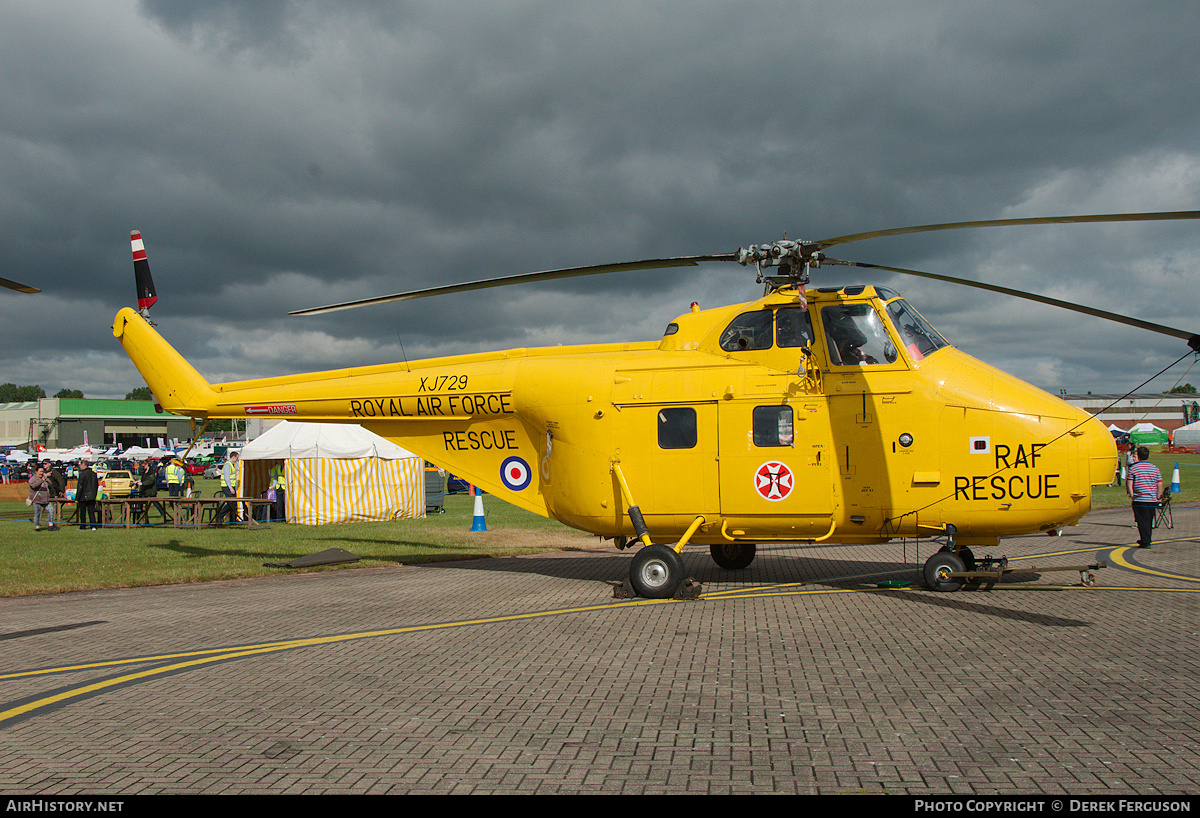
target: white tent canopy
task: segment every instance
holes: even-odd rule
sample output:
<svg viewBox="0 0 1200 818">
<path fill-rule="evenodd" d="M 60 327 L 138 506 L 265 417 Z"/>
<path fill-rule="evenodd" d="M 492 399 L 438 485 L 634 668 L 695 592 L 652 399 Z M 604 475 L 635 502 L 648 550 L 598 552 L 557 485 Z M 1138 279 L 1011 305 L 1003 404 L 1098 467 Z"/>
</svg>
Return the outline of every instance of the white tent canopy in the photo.
<svg viewBox="0 0 1200 818">
<path fill-rule="evenodd" d="M 1176 429 L 1173 434 L 1175 446 L 1200 446 L 1200 422 L 1195 422 Z"/>
<path fill-rule="evenodd" d="M 242 447 L 239 474 L 240 495 L 254 497 L 268 490 L 270 469 L 280 463 L 284 465 L 285 483 L 284 502 L 286 520 L 306 524 L 407 519 L 423 517 L 425 511 L 423 459 L 405 449 L 357 425 L 284 422 Z"/>
<path fill-rule="evenodd" d="M 242 460 L 310 458 L 326 458 L 349 459 L 371 457 L 394 460 L 418 457 L 405 449 L 357 425 L 282 422 L 244 446 L 239 453 Z"/>
</svg>

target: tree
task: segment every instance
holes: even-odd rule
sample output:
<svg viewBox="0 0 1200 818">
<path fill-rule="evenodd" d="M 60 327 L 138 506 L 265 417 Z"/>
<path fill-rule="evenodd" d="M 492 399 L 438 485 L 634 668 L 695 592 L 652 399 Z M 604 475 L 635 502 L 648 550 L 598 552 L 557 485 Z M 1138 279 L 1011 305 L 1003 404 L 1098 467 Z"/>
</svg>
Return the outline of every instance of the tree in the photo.
<svg viewBox="0 0 1200 818">
<path fill-rule="evenodd" d="M 25 402 L 47 397 L 45 392 L 39 385 L 32 385 L 18 386 L 12 383 L 0 384 L 0 402 Z"/>
<path fill-rule="evenodd" d="M 84 396 L 81 390 L 77 390 L 62 388 L 53 396 L 56 398 L 75 398 L 82 399 Z"/>
<path fill-rule="evenodd" d="M 148 386 L 142 386 L 134 389 L 125 395 L 125 400 L 154 400 L 153 394 Z"/>
<path fill-rule="evenodd" d="M 1189 383 L 1186 383 L 1175 387 L 1170 390 L 1169 393 L 1182 393 L 1193 394 L 1197 393 L 1197 388 Z"/>
</svg>

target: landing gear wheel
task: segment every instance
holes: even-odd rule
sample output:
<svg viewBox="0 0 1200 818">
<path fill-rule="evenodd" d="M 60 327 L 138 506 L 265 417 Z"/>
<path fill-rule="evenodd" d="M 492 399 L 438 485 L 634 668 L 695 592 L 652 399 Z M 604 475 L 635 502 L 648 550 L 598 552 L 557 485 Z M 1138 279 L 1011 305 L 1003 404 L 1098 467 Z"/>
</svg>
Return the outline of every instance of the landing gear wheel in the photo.
<svg viewBox="0 0 1200 818">
<path fill-rule="evenodd" d="M 753 561 L 756 555 L 756 545 L 752 543 L 724 543 L 710 545 L 710 553 L 715 563 L 723 569 L 738 570 L 748 567 Z"/>
<path fill-rule="evenodd" d="M 931 556 L 926 562 L 923 569 L 924 582 L 929 589 L 942 592 L 953 592 L 959 590 L 965 582 L 962 578 L 948 576 L 951 574 L 965 571 L 964 561 L 952 551 L 939 551 Z"/>
<path fill-rule="evenodd" d="M 652 599 L 663 599 L 673 597 L 683 579 L 683 571 L 682 560 L 674 550 L 664 545 L 649 545 L 641 548 L 634 556 L 630 570 L 630 582 L 635 592 L 642 597 Z"/>
</svg>

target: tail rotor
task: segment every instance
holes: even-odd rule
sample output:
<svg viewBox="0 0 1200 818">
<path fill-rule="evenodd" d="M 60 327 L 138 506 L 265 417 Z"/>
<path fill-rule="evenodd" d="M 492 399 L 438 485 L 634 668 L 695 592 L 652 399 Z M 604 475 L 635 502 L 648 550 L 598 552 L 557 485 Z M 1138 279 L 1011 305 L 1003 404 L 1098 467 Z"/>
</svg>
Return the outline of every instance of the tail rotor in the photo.
<svg viewBox="0 0 1200 818">
<path fill-rule="evenodd" d="M 138 301 L 138 311 L 149 322 L 149 309 L 157 302 L 157 295 L 151 274 L 142 238 L 139 231 L 133 230 L 131 234 L 131 245 Z"/>
</svg>

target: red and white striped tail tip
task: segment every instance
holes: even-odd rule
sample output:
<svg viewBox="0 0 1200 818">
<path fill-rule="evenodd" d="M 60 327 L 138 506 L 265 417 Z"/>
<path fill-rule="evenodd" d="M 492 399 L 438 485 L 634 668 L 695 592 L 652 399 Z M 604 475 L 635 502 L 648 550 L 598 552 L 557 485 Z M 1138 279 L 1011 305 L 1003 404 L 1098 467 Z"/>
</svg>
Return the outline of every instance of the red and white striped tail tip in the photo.
<svg viewBox="0 0 1200 818">
<path fill-rule="evenodd" d="M 140 232 L 134 229 L 131 233 L 131 244 L 133 261 L 142 261 L 146 260 L 146 254 L 143 241 Z"/>
</svg>

